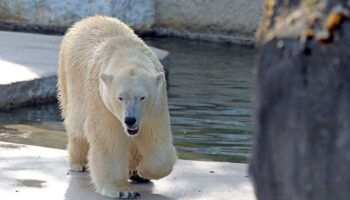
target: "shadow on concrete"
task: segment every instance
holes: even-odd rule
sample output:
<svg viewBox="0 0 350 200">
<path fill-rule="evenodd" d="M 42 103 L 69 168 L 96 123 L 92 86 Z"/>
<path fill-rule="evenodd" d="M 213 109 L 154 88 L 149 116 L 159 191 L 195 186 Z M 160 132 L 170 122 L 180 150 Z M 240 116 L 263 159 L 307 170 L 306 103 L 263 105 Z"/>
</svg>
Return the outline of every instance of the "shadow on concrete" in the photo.
<svg viewBox="0 0 350 200">
<path fill-rule="evenodd" d="M 49 199 L 53 197 L 56 199 L 77 200 L 86 200 L 90 199 L 99 200 L 107 200 L 111 198 L 101 196 L 95 192 L 91 183 L 88 173 L 68 172 L 67 155 L 66 151 L 54 149 L 10 143 L 0 142 L 0 186 L 1 199 L 9 199 L 20 200 L 35 196 L 36 199 Z M 140 191 L 141 199 L 160 200 L 191 199 L 222 199 L 251 200 L 255 199 L 252 187 L 248 178 L 245 174 L 247 165 L 241 164 L 215 162 L 178 160 L 172 173 L 168 176 L 162 179 L 146 184 L 132 184 L 136 191 Z"/>
<path fill-rule="evenodd" d="M 84 200 L 88 199 L 101 200 L 110 200 L 110 198 L 106 197 L 104 197 L 95 192 L 92 184 L 88 175 L 88 173 L 73 172 L 69 172 L 69 176 L 70 176 L 68 187 L 64 196 L 65 196 L 65 200 Z M 157 194 L 152 193 L 154 187 L 154 183 L 150 182 L 151 183 L 139 184 L 132 184 L 132 185 L 141 195 L 141 199 L 160 200 L 175 200 L 174 198 L 170 198 L 163 195 Z"/>
</svg>

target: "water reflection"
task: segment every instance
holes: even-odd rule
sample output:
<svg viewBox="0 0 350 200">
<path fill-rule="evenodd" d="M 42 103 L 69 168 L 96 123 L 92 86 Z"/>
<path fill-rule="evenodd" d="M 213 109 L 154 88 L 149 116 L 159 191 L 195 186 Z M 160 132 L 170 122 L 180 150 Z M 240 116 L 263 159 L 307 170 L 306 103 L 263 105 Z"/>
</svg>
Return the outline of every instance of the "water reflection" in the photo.
<svg viewBox="0 0 350 200">
<path fill-rule="evenodd" d="M 171 64 L 169 80 L 169 103 L 174 140 L 179 153 L 179 157 L 185 159 L 226 161 L 233 162 L 245 162 L 250 151 L 251 143 L 251 100 L 252 76 L 251 72 L 254 64 L 256 52 L 251 48 L 240 46 L 220 44 L 193 42 L 178 39 L 160 38 L 145 38 L 148 44 L 170 51 L 171 55 Z M 25 108 L 17 109 L 10 113 L 0 113 L 0 140 L 59 148 L 66 148 L 66 138 L 56 105 L 46 105 L 34 108 Z"/>
<path fill-rule="evenodd" d="M 236 162 L 242 162 L 246 161 L 250 151 L 251 143 L 251 104 L 252 72 L 255 60 L 256 51 L 252 48 L 234 45 L 227 45 L 223 44 L 191 42 L 184 40 L 164 38 L 150 38 L 145 40 L 153 46 L 167 50 L 171 52 L 171 61 L 169 89 L 169 101 L 171 113 L 171 121 L 176 145 L 181 158 L 225 161 Z"/>
</svg>

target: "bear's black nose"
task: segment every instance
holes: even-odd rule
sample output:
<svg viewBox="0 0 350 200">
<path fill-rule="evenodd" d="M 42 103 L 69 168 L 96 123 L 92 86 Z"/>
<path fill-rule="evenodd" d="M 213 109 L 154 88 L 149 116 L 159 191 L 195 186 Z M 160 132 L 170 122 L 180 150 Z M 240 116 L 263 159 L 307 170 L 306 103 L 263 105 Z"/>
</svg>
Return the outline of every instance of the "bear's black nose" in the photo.
<svg viewBox="0 0 350 200">
<path fill-rule="evenodd" d="M 126 117 L 124 121 L 126 125 L 131 126 L 133 126 L 135 124 L 136 120 L 134 117 Z"/>
</svg>

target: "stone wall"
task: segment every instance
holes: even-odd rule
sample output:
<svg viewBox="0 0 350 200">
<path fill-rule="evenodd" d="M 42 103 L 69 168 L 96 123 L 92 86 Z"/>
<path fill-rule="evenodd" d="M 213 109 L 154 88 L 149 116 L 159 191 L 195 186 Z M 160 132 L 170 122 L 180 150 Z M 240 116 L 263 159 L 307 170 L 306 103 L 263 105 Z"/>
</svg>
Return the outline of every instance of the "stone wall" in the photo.
<svg viewBox="0 0 350 200">
<path fill-rule="evenodd" d="M 262 14 L 263 0 L 190 0 L 155 0 L 156 2 L 155 28 L 159 33 L 176 35 L 180 36 L 185 34 L 187 37 L 212 40 L 217 41 L 230 41 L 242 43 L 251 43 L 254 39 L 254 34 L 259 24 Z"/>
<path fill-rule="evenodd" d="M 65 1 L 47 0 L 0 0 L 0 29 L 13 29 L 48 32 L 64 32 L 69 25 L 82 18 L 97 14 L 102 14 L 118 18 L 130 25 L 139 32 L 150 33 L 154 33 L 157 35 L 176 36 L 194 39 L 252 44 L 254 41 L 254 34 L 258 26 L 262 14 L 263 0 L 185 0 L 107 0 L 103 1 L 93 0 Z"/>
<path fill-rule="evenodd" d="M 13 23 L 20 25 L 31 25 L 35 26 L 37 25 L 55 28 L 66 27 L 78 20 L 85 17 L 98 14 L 102 14 L 115 17 L 127 23 L 137 29 L 142 30 L 148 30 L 154 22 L 154 0 L 117 0 L 119 1 L 111 0 L 102 1 L 96 0 L 63 1 L 51 0 L 0 0 L 0 22 Z"/>
</svg>

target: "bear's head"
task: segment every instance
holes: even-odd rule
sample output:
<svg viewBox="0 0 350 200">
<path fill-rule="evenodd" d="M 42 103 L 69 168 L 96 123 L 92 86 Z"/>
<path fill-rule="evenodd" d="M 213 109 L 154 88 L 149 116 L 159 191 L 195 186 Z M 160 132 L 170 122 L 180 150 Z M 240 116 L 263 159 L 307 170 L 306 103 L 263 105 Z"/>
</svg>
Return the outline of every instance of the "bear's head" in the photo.
<svg viewBox="0 0 350 200">
<path fill-rule="evenodd" d="M 108 110 L 113 113 L 114 116 L 119 119 L 124 128 L 125 132 L 128 136 L 136 136 L 142 128 L 142 123 L 148 118 L 152 118 L 152 115 L 156 115 L 157 110 L 161 102 L 162 92 L 162 88 L 165 81 L 165 76 L 163 72 L 159 72 L 155 74 L 152 74 L 141 68 L 137 68 L 127 68 L 116 73 L 111 73 L 105 72 L 100 75 L 101 86 L 100 93 L 103 101 Z"/>
</svg>

